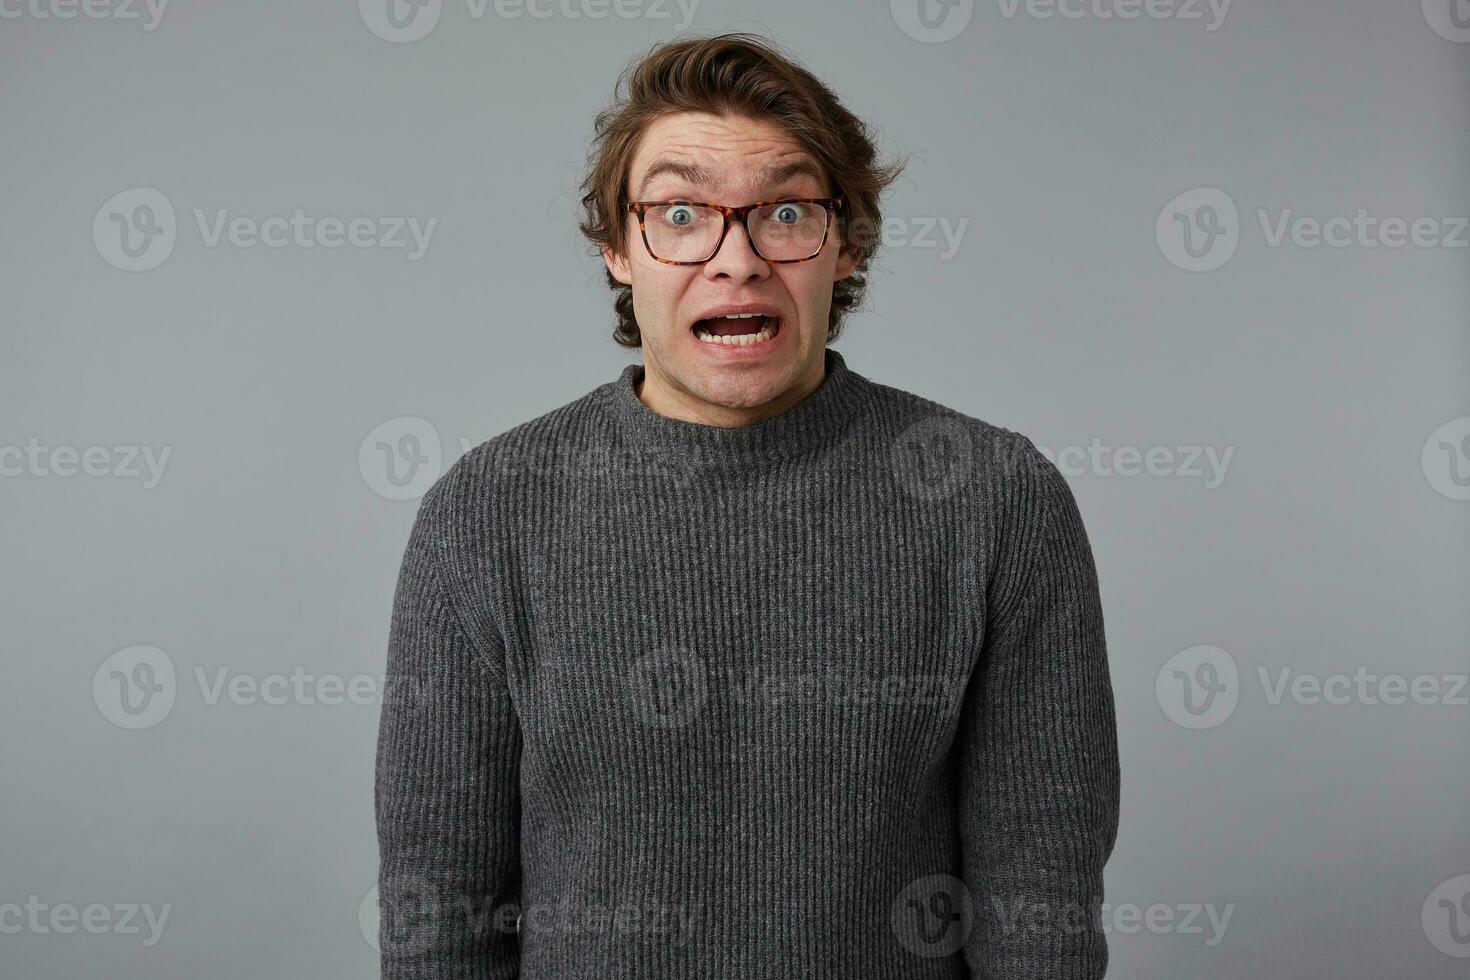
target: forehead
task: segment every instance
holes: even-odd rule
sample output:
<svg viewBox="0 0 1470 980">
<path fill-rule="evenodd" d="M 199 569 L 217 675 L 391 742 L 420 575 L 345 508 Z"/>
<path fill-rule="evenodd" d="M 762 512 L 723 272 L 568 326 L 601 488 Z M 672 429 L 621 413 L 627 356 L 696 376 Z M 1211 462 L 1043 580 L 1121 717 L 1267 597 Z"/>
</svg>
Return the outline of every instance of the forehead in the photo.
<svg viewBox="0 0 1470 980">
<path fill-rule="evenodd" d="M 713 191 L 754 191 L 778 185 L 812 184 L 818 190 L 826 184 L 823 168 L 783 127 L 771 122 L 735 116 L 723 116 L 700 113 L 677 113 L 657 119 L 645 130 L 629 169 L 629 188 L 635 200 L 651 188 L 672 185 L 696 186 Z"/>
</svg>

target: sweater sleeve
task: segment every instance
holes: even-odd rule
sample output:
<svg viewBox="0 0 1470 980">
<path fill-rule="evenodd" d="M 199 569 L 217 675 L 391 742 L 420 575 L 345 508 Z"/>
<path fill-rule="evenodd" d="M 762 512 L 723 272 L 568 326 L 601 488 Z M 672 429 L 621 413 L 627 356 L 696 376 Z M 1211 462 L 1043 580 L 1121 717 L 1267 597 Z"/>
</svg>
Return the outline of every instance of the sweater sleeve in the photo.
<svg viewBox="0 0 1470 980">
<path fill-rule="evenodd" d="M 996 488 L 999 506 L 987 592 L 987 621 L 981 653 L 968 689 L 958 740 L 958 792 L 963 874 L 975 916 L 962 952 L 972 977 L 993 980 L 1094 980 L 1105 975 L 1109 951 L 1098 921 L 1105 864 L 1112 851 L 1118 826 L 1120 782 L 1114 700 L 1110 682 L 1100 597 L 1093 557 L 1076 502 L 1060 470 L 1024 438 Z"/>
<path fill-rule="evenodd" d="M 375 773 L 375 809 L 380 858 L 379 881 L 381 976 L 387 980 L 446 978 L 461 980 L 509 980 L 518 974 L 519 949 L 515 923 L 520 894 L 518 771 L 522 737 L 505 678 L 503 643 L 498 636 L 471 633 L 447 588 L 440 529 L 441 484 L 423 498 L 401 563 L 389 630 L 386 695 L 381 710 Z"/>
</svg>

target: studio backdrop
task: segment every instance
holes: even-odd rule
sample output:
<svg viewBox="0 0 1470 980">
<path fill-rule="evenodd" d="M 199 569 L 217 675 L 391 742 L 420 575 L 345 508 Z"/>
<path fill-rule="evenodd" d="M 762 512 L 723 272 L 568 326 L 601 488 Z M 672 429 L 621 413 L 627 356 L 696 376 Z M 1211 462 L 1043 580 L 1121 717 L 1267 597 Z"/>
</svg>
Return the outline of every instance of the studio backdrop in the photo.
<svg viewBox="0 0 1470 980">
<path fill-rule="evenodd" d="M 592 121 L 630 60 L 676 36 L 746 30 L 772 39 L 834 89 L 908 168 L 889 192 L 867 298 L 835 344 L 854 371 L 1028 436 L 1067 476 L 1095 552 L 1118 721 L 1123 811 L 1099 912 L 1116 977 L 1462 977 L 1470 967 L 1470 294 L 1470 6 L 1462 0 L 877 0 L 849 5 L 717 0 L 377 0 L 326 3 L 0 1 L 0 516 L 4 684 L 0 686 L 0 973 L 7 977 L 213 978 L 377 976 L 378 928 L 373 772 L 394 581 L 420 497 L 468 449 L 616 378 L 639 355 L 613 343 L 612 293 L 576 227 Z"/>
</svg>

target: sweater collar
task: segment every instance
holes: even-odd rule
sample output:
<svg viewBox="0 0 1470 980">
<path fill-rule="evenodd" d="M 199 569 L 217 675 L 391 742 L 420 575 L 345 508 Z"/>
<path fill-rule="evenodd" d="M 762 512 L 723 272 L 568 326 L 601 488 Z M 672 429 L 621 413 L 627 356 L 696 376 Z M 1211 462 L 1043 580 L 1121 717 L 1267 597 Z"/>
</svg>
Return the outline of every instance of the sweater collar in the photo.
<svg viewBox="0 0 1470 980">
<path fill-rule="evenodd" d="M 862 408 L 870 381 L 850 368 L 837 350 L 825 348 L 825 375 L 821 384 L 802 401 L 777 414 L 749 424 L 728 428 L 678 419 L 655 412 L 642 402 L 635 389 L 645 373 L 642 364 L 627 365 L 613 384 L 610 401 L 613 416 L 629 441 L 654 450 L 664 450 L 714 463 L 729 462 L 754 465 L 766 460 L 794 458 L 813 453 L 830 443 Z"/>
</svg>

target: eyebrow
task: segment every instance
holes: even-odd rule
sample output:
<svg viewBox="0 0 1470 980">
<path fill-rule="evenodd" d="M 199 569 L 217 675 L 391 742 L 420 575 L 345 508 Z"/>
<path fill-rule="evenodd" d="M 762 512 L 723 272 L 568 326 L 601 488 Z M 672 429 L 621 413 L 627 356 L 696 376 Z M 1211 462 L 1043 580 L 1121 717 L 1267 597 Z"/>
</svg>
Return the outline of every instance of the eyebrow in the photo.
<svg viewBox="0 0 1470 980">
<path fill-rule="evenodd" d="M 709 185 L 714 183 L 713 175 L 709 169 L 701 165 L 673 159 L 657 160 L 648 168 L 640 183 L 637 196 L 641 199 L 652 181 L 659 176 L 672 175 L 691 185 Z M 780 185 L 799 176 L 808 176 L 820 183 L 825 179 L 821 170 L 812 160 L 802 158 L 778 165 L 770 165 L 757 168 L 752 175 L 752 181 L 755 186 Z"/>
</svg>

